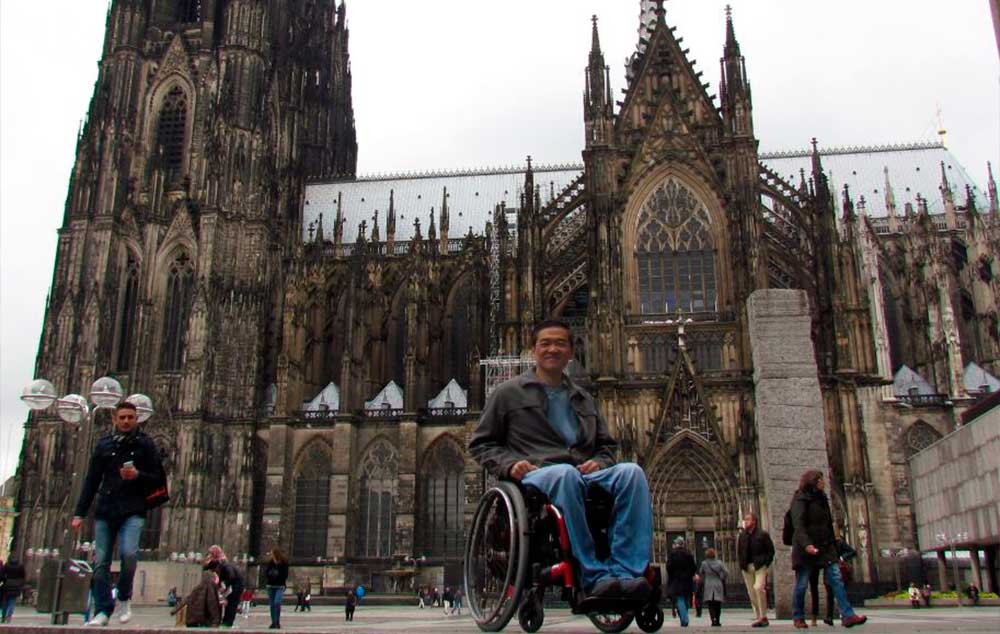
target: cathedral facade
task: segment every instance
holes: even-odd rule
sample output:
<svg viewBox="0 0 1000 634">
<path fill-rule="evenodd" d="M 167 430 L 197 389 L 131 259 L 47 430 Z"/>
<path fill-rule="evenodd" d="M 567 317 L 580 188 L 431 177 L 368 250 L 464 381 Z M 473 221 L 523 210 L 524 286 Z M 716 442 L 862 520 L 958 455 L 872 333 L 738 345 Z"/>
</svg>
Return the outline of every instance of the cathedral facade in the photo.
<svg viewBox="0 0 1000 634">
<path fill-rule="evenodd" d="M 752 90 L 731 15 L 726 18 L 720 92 L 712 96 L 667 23 L 661 2 L 642 0 L 638 48 L 628 64 L 624 99 L 616 104 L 596 22 L 584 83 L 582 163 L 374 178 L 357 178 L 345 7 L 328 0 L 114 1 L 111 6 L 101 69 L 88 121 L 81 132 L 37 367 L 62 393 L 112 373 L 131 391 L 151 394 L 158 414 L 145 425 L 167 458 L 173 500 L 151 515 L 142 545 L 150 557 L 163 559 L 218 543 L 230 552 L 259 556 L 275 544 L 287 548 L 297 569 L 325 587 L 356 581 L 389 590 L 418 575 L 438 584 L 458 582 L 465 530 L 485 481 L 464 450 L 480 409 L 496 382 L 524 368 L 533 324 L 554 316 L 571 323 L 575 345 L 574 377 L 594 394 L 626 457 L 645 466 L 654 496 L 654 561 L 663 561 L 674 536 L 686 536 L 699 554 L 710 545 L 731 565 L 741 513 L 788 503 L 762 494 L 746 301 L 756 289 L 793 288 L 807 291 L 823 397 L 833 505 L 840 530 L 861 553 L 860 578 L 870 583 L 893 574 L 885 549 L 915 546 L 906 458 L 959 425 L 960 415 L 980 394 L 1000 389 L 1000 326 L 998 322 L 998 197 L 993 175 L 982 192 L 941 144 L 760 154 L 754 130 Z M 57 544 L 79 438 L 50 416 L 29 420 L 20 469 L 18 548 Z"/>
</svg>

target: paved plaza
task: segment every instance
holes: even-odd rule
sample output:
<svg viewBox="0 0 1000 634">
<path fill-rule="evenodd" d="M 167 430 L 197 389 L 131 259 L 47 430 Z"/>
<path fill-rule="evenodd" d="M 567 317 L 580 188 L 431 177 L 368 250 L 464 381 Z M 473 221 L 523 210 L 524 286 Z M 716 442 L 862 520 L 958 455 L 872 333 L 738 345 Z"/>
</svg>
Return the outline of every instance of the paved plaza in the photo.
<svg viewBox="0 0 1000 634">
<path fill-rule="evenodd" d="M 444 617 L 438 608 L 422 610 L 408 607 L 363 607 L 358 610 L 353 623 L 345 623 L 342 608 L 318 607 L 308 614 L 282 610 L 283 631 L 291 633 L 340 633 L 385 632 L 470 634 L 480 632 L 469 616 Z M 948 632 L 993 633 L 1000 631 L 1000 608 L 985 607 L 981 608 L 897 609 L 872 609 L 863 611 L 869 616 L 869 623 L 855 632 L 933 633 Z M 109 628 L 81 628 L 82 620 L 79 615 L 71 616 L 70 626 L 48 626 L 48 615 L 37 614 L 32 610 L 20 608 L 15 616 L 14 623 L 0 627 L 0 631 L 22 631 L 34 634 L 105 631 L 177 631 L 166 608 L 137 608 L 132 622 L 122 627 L 115 618 Z M 599 631 L 585 618 L 574 616 L 564 609 L 547 610 L 542 632 L 575 633 L 591 634 Z M 752 619 L 750 610 L 735 609 L 723 612 L 723 630 L 756 632 L 748 626 Z M 267 632 L 268 620 L 266 606 L 258 606 L 249 619 L 239 618 L 236 630 Z M 684 631 L 720 631 L 710 627 L 706 612 L 704 619 L 692 619 L 692 626 Z M 790 621 L 773 621 L 770 630 L 789 631 L 794 629 Z M 680 630 L 679 623 L 668 618 L 662 631 Z M 506 631 L 513 633 L 522 632 L 514 619 Z M 627 631 L 631 633 L 641 633 L 634 623 Z M 820 623 L 819 631 L 833 630 Z"/>
</svg>

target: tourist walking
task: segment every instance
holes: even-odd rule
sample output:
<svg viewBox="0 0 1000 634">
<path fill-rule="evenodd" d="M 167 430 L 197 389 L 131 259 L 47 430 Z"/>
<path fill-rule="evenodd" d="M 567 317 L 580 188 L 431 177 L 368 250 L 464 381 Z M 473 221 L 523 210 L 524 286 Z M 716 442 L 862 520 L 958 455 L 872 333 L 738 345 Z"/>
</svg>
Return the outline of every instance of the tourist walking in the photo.
<svg viewBox="0 0 1000 634">
<path fill-rule="evenodd" d="M 235 621 L 240 598 L 245 586 L 242 574 L 234 565 L 230 563 L 221 547 L 217 545 L 211 545 L 208 550 L 208 557 L 204 565 L 204 570 L 210 570 L 217 573 L 221 584 L 220 593 L 225 600 L 225 607 L 222 618 L 222 626 L 231 627 Z"/>
<path fill-rule="evenodd" d="M 801 476 L 799 488 L 792 500 L 790 515 L 793 532 L 792 561 L 796 576 L 793 598 L 793 612 L 794 626 L 802 630 L 808 627 L 805 620 L 804 597 L 812 570 L 819 569 L 824 572 L 824 578 L 831 588 L 839 606 L 843 625 L 849 627 L 864 624 L 868 618 L 856 614 L 847 597 L 838 563 L 840 558 L 836 546 L 831 512 L 825 490 L 826 485 L 822 472 L 810 469 Z"/>
<path fill-rule="evenodd" d="M 461 612 L 464 594 L 460 586 L 455 591 L 453 597 L 453 606 L 454 604 L 453 614 L 458 614 L 456 615 L 461 616 Z"/>
<path fill-rule="evenodd" d="M 689 627 L 689 603 L 694 592 L 695 577 L 697 570 L 695 559 L 685 547 L 685 541 L 681 536 L 674 540 L 671 551 L 668 557 L 666 566 L 668 578 L 667 593 L 677 610 L 678 616 L 682 627 Z"/>
<path fill-rule="evenodd" d="M 267 585 L 267 590 L 270 619 L 269 629 L 280 629 L 280 619 L 282 602 L 286 587 L 289 570 L 288 560 L 283 550 L 279 548 L 273 548 L 270 553 L 270 558 L 265 568 L 265 581 Z"/>
<path fill-rule="evenodd" d="M 767 615 L 768 609 L 766 586 L 768 570 L 774 559 L 774 545 L 770 535 L 759 526 L 758 518 L 755 513 L 750 512 L 743 517 L 743 529 L 738 536 L 737 549 L 738 561 L 745 585 L 756 617 L 751 627 L 767 627 L 769 623 Z"/>
<path fill-rule="evenodd" d="M 925 584 L 921 589 L 921 596 L 923 600 L 926 607 L 931 607 L 932 589 L 930 584 Z"/>
<path fill-rule="evenodd" d="M 106 626 L 116 608 L 116 599 L 112 597 L 110 566 L 116 540 L 121 558 L 121 567 L 116 588 L 120 623 L 126 623 L 132 619 L 131 605 L 132 587 L 136 569 L 140 537 L 145 523 L 147 511 L 167 501 L 167 484 L 159 450 L 150 437 L 140 431 L 135 406 L 126 401 L 116 407 L 112 416 L 113 432 L 97 440 L 71 523 L 72 530 L 79 533 L 96 497 L 94 528 L 95 561 L 94 586 L 95 615 L 87 625 Z"/>
<path fill-rule="evenodd" d="M 705 552 L 705 558 L 699 569 L 700 585 L 703 591 L 702 599 L 708 608 L 711 620 L 711 625 L 717 627 L 721 626 L 721 615 L 722 605 L 725 600 L 725 585 L 727 578 L 727 572 L 724 564 L 717 559 L 717 551 L 713 548 L 708 548 Z"/>
<path fill-rule="evenodd" d="M 425 588 L 422 586 L 417 590 L 418 606 L 421 610 L 425 608 Z"/>
<path fill-rule="evenodd" d="M 452 591 L 450 587 L 446 587 L 443 594 L 443 602 L 442 600 L 443 608 L 443 614 L 448 615 L 452 612 L 453 604 L 453 596 Z"/>
<path fill-rule="evenodd" d="M 908 594 L 911 606 L 911 608 L 916 609 L 920 609 L 921 597 L 921 591 L 917 586 L 915 582 L 911 582 L 911 583 L 908 589 Z"/>
<path fill-rule="evenodd" d="M 345 600 L 345 621 L 353 621 L 358 599 L 355 588 L 349 587 L 346 593 Z"/>
<path fill-rule="evenodd" d="M 24 589 L 26 576 L 24 567 L 17 558 L 12 557 L 2 566 L 0 594 L 0 623 L 10 623 L 13 615 L 17 600 Z"/>
<path fill-rule="evenodd" d="M 303 612 L 307 611 L 311 612 L 311 585 L 307 584 L 303 598 L 302 609 Z"/>
<path fill-rule="evenodd" d="M 305 593 L 304 589 L 300 588 L 296 588 L 296 603 L 295 607 L 293 611 L 295 612 L 304 611 Z"/>
</svg>

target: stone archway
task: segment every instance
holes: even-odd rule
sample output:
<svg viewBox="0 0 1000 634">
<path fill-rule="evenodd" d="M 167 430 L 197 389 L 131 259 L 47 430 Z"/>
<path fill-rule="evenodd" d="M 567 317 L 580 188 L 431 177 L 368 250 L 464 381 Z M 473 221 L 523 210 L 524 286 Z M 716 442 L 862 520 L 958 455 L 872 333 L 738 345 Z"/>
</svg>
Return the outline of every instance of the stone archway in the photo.
<svg viewBox="0 0 1000 634">
<path fill-rule="evenodd" d="M 727 466 L 728 462 L 717 450 L 692 432 L 680 432 L 659 452 L 647 471 L 652 495 L 654 523 L 653 558 L 655 562 L 664 562 L 675 537 L 681 535 L 685 537 L 692 552 L 697 556 L 708 546 L 716 547 L 721 560 L 731 564 L 736 560 L 736 541 L 740 509 L 737 483 L 733 473 Z"/>
</svg>

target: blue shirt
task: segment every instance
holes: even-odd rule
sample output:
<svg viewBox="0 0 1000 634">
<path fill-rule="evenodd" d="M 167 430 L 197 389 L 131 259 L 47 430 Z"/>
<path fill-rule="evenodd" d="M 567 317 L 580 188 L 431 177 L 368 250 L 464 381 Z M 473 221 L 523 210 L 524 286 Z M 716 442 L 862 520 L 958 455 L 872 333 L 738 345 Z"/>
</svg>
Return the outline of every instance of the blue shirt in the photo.
<svg viewBox="0 0 1000 634">
<path fill-rule="evenodd" d="M 568 390 L 563 386 L 553 388 L 546 386 L 545 390 L 548 401 L 547 417 L 549 422 L 566 442 L 567 448 L 571 447 L 577 443 L 580 431 L 580 426 L 575 411 L 570 407 Z"/>
</svg>

